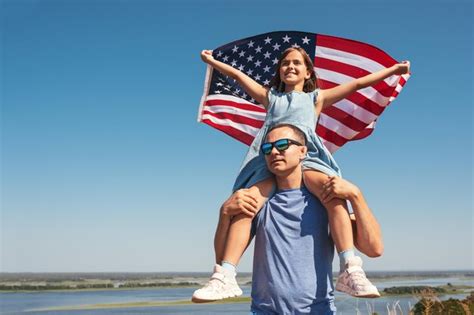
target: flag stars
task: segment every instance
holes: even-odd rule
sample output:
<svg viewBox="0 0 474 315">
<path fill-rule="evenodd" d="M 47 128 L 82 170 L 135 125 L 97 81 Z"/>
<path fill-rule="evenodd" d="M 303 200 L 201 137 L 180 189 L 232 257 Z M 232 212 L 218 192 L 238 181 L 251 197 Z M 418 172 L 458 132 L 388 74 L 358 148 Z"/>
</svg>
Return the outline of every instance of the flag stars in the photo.
<svg viewBox="0 0 474 315">
<path fill-rule="evenodd" d="M 244 41 L 234 43 L 225 49 L 216 49 L 213 53 L 216 59 L 228 64 L 244 73 L 260 84 L 268 87 L 271 83 L 271 79 L 279 60 L 278 55 L 285 49 L 289 47 L 303 47 L 308 48 L 314 40 L 310 35 L 303 34 L 302 36 L 291 33 L 281 33 L 276 36 L 272 36 L 268 34 L 258 39 L 250 38 Z M 236 80 L 216 72 L 211 90 L 217 95 L 230 95 L 255 104 L 258 104 L 239 84 Z"/>
</svg>

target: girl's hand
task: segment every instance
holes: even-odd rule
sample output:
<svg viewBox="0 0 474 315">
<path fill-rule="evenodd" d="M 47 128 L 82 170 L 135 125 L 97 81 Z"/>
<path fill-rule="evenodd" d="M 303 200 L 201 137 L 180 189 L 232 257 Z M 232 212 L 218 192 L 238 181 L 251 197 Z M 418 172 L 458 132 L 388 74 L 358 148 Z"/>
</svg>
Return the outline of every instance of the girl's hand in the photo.
<svg viewBox="0 0 474 315">
<path fill-rule="evenodd" d="M 357 195 L 359 191 L 358 187 L 346 180 L 340 177 L 334 176 L 328 178 L 328 179 L 323 186 L 322 191 L 321 200 L 324 204 L 333 199 L 336 198 L 348 200 Z"/>
<path fill-rule="evenodd" d="M 410 72 L 410 62 L 408 61 L 404 61 L 395 65 L 394 64 L 395 69 L 395 73 L 393 74 L 399 75 L 406 74 Z"/>
<path fill-rule="evenodd" d="M 204 62 L 209 64 L 215 58 L 212 55 L 212 50 L 203 50 L 201 53 L 201 58 Z"/>
</svg>

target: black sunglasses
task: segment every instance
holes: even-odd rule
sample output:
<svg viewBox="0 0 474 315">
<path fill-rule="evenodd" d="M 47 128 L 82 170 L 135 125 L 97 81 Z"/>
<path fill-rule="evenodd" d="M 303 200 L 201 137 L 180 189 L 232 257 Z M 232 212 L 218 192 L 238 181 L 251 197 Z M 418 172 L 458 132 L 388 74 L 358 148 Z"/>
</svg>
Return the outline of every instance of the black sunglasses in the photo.
<svg viewBox="0 0 474 315">
<path fill-rule="evenodd" d="M 302 146 L 302 144 L 294 140 L 290 139 L 279 139 L 279 140 L 272 142 L 267 142 L 262 144 L 261 147 L 262 153 L 266 155 L 269 155 L 274 147 L 279 151 L 281 152 L 287 150 L 291 144 Z"/>
</svg>

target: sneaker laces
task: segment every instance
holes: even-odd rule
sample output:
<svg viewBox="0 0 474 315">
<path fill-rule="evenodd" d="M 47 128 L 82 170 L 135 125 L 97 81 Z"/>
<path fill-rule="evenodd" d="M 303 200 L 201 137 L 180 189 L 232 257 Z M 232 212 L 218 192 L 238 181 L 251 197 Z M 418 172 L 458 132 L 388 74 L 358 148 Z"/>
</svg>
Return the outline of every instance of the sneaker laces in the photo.
<svg viewBox="0 0 474 315">
<path fill-rule="evenodd" d="M 368 287 L 373 286 L 366 276 L 365 272 L 361 269 L 359 268 L 355 268 L 352 270 L 346 270 L 347 274 L 348 272 L 348 277 L 352 278 L 352 283 L 357 286 L 362 288 L 364 287 Z"/>
<path fill-rule="evenodd" d="M 214 291 L 218 291 L 220 288 L 224 286 L 223 276 L 220 274 L 214 273 L 211 277 L 211 278 L 208 282 L 203 288 L 208 289 L 208 288 Z"/>
</svg>

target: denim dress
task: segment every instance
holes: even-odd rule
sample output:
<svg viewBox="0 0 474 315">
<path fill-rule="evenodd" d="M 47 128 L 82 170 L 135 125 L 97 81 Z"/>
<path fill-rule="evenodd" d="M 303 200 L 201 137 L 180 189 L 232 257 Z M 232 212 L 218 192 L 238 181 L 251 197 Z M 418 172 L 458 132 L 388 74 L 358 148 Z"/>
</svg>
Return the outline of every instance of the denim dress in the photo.
<svg viewBox="0 0 474 315">
<path fill-rule="evenodd" d="M 250 146 L 233 187 L 233 191 L 243 188 L 248 188 L 263 180 L 273 176 L 268 170 L 266 165 L 265 158 L 260 149 L 261 144 L 264 142 L 267 132 L 272 126 L 282 124 L 290 124 L 300 129 L 306 135 L 306 144 L 308 151 L 306 158 L 303 161 L 303 170 L 311 169 L 316 170 L 331 176 L 342 176 L 339 167 L 330 153 L 323 144 L 321 140 L 316 134 L 315 130 L 318 118 L 315 113 L 314 109 L 314 105 L 319 89 L 309 93 L 296 91 L 285 93 L 279 92 L 272 88 L 268 92 L 269 104 L 264 124 L 257 134 L 254 140 Z"/>
</svg>

